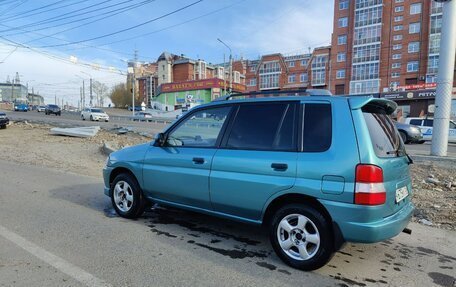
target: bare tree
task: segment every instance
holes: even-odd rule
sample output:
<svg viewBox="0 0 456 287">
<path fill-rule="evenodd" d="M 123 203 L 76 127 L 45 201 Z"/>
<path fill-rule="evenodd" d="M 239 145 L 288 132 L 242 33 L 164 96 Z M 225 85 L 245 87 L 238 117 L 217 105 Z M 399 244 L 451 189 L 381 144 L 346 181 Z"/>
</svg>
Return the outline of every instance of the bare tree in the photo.
<svg viewBox="0 0 456 287">
<path fill-rule="evenodd" d="M 93 81 L 92 86 L 93 91 L 96 96 L 97 107 L 98 106 L 103 106 L 104 104 L 104 100 L 108 95 L 108 93 L 109 89 L 107 85 L 98 81 Z"/>
</svg>

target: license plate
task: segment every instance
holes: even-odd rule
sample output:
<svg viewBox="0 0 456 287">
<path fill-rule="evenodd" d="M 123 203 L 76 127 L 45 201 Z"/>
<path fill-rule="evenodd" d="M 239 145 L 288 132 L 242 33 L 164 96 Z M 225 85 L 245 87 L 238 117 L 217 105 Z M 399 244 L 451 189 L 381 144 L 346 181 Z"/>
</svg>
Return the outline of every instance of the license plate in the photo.
<svg viewBox="0 0 456 287">
<path fill-rule="evenodd" d="M 398 203 L 407 197 L 409 193 L 408 192 L 407 186 L 403 186 L 405 187 L 398 188 L 396 191 L 396 203 Z"/>
</svg>

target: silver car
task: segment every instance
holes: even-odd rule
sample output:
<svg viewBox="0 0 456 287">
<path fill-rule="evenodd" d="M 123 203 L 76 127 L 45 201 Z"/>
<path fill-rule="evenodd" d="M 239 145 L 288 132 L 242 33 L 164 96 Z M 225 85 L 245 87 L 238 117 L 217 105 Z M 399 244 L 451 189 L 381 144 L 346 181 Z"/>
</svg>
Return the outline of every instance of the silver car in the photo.
<svg viewBox="0 0 456 287">
<path fill-rule="evenodd" d="M 420 144 L 424 143 L 423 136 L 419 127 L 417 126 L 407 124 L 394 121 L 395 124 L 404 143 L 420 143 Z"/>
</svg>

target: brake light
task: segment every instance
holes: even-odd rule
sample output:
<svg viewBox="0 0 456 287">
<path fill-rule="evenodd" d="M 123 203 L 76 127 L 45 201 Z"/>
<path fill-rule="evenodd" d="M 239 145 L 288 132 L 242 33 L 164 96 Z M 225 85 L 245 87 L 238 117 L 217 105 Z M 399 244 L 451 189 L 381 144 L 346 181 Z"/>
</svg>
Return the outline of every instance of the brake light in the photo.
<svg viewBox="0 0 456 287">
<path fill-rule="evenodd" d="M 355 204 L 366 205 L 380 205 L 386 203 L 386 191 L 383 182 L 383 170 L 379 167 L 374 165 L 360 164 L 356 166 L 356 174 L 355 197 Z"/>
</svg>

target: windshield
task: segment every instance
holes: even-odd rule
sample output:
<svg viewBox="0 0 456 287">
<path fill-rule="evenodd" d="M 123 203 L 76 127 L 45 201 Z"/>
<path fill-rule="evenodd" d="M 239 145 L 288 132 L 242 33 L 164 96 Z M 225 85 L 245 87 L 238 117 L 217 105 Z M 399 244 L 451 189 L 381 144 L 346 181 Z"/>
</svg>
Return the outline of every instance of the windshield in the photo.
<svg viewBox="0 0 456 287">
<path fill-rule="evenodd" d="M 375 152 L 378 157 L 394 157 L 403 156 L 406 154 L 404 145 L 396 128 L 393 122 L 384 111 L 380 110 L 373 112 L 369 111 L 369 112 L 363 110 L 363 114 L 368 127 L 373 146 Z"/>
<path fill-rule="evenodd" d="M 104 113 L 104 111 L 100 109 L 91 109 L 91 112 L 98 113 Z"/>
</svg>

